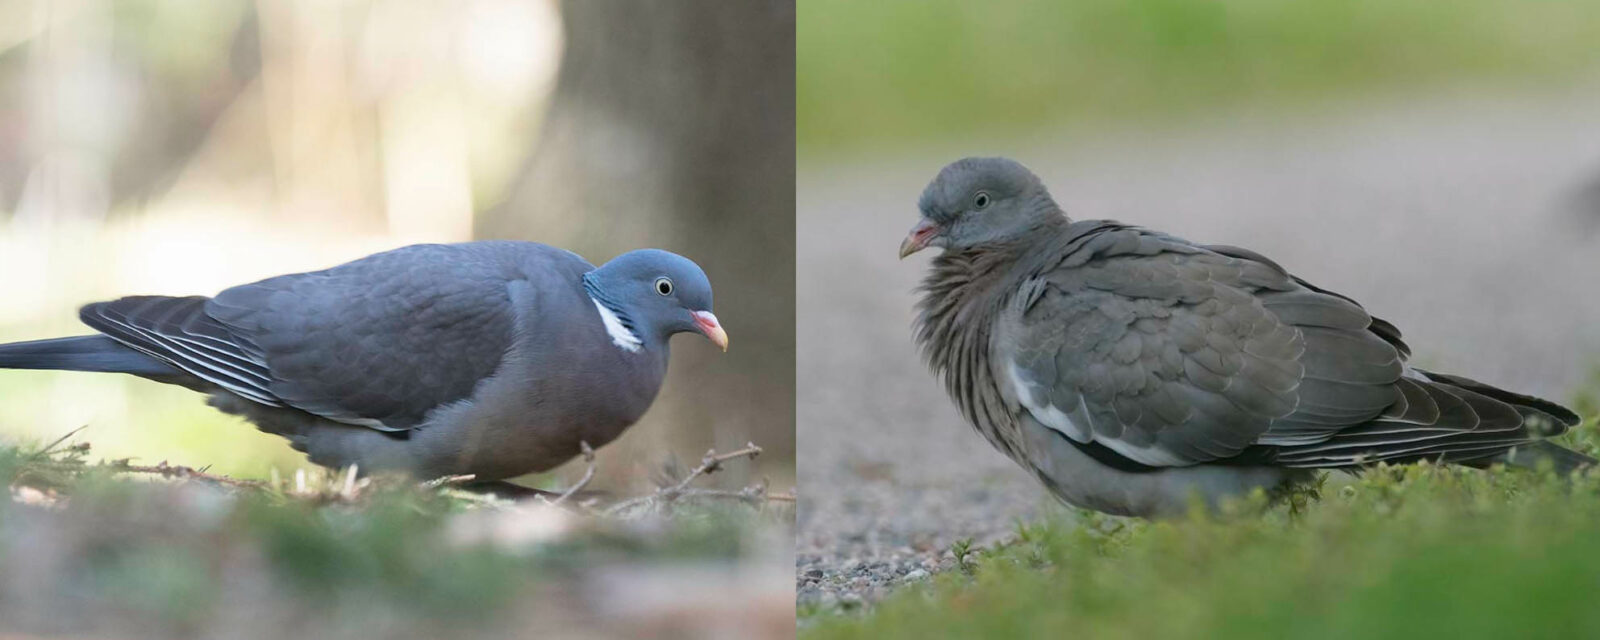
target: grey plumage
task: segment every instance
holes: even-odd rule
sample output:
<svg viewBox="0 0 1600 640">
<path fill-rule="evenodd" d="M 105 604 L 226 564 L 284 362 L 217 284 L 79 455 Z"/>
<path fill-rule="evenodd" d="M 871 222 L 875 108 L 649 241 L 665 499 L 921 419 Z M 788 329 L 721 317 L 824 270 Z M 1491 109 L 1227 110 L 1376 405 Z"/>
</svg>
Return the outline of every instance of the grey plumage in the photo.
<svg viewBox="0 0 1600 640">
<path fill-rule="evenodd" d="M 1304 478 L 1310 468 L 1354 469 L 1381 461 L 1398 463 L 1429 459 L 1476 466 L 1507 460 L 1547 460 L 1566 470 L 1593 460 L 1541 441 L 1579 423 L 1576 415 L 1559 405 L 1455 376 L 1427 372 L 1407 365 L 1409 350 L 1394 325 L 1373 317 L 1347 297 L 1312 286 L 1261 255 L 1235 247 L 1201 244 L 1113 221 L 1069 221 L 1037 177 L 1015 161 L 976 157 L 948 165 L 929 186 L 919 203 L 923 216 L 902 245 L 902 256 L 928 246 L 943 247 L 924 283 L 916 339 L 965 418 L 996 447 L 1029 469 L 1067 502 L 1120 514 L 1153 515 L 1184 510 L 1193 492 L 1210 501 L 1259 487 L 1269 489 Z"/>
<path fill-rule="evenodd" d="M 212 405 L 286 438 L 318 465 L 405 470 L 420 475 L 474 474 L 483 481 L 549 469 L 579 453 L 580 440 L 596 447 L 610 442 L 645 413 L 665 376 L 671 334 L 698 330 L 725 347 L 726 337 L 712 312 L 711 287 L 700 268 L 687 259 L 656 249 L 625 253 L 598 269 L 573 253 L 540 244 L 519 242 L 480 242 L 449 245 L 418 245 L 381 253 L 322 271 L 281 276 L 228 289 L 213 297 L 136 296 L 85 305 L 79 317 L 100 335 L 0 345 L 0 367 L 124 372 L 209 393 Z"/>
</svg>

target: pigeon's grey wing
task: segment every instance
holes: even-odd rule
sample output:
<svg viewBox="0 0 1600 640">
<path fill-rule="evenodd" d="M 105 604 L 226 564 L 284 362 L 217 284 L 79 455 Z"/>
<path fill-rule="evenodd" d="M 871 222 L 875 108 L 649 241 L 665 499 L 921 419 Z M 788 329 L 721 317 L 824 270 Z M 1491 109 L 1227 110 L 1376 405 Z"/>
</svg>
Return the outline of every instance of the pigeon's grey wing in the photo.
<svg viewBox="0 0 1600 640">
<path fill-rule="evenodd" d="M 1018 407 L 1104 460 L 1105 450 L 1139 465 L 1158 467 L 1221 461 L 1307 467 L 1351 467 L 1379 462 L 1436 459 L 1471 464 L 1495 459 L 1508 449 L 1559 433 L 1577 422 L 1575 415 L 1554 403 L 1501 390 L 1472 380 L 1407 368 L 1408 349 L 1394 325 L 1373 317 L 1352 300 L 1299 279 L 1259 254 L 1235 247 L 1191 245 L 1179 239 L 1133 228 L 1100 226 L 1074 241 L 1057 265 L 1023 286 L 1013 324 L 1000 343 Z"/>
<path fill-rule="evenodd" d="M 1288 272 L 1274 261 L 1254 251 L 1228 245 L 1200 245 L 1201 249 L 1242 260 L 1256 262 L 1268 266 L 1292 279 L 1298 285 L 1313 292 L 1339 298 L 1349 305 L 1336 305 L 1345 307 L 1343 315 L 1353 316 L 1350 306 L 1364 314 L 1365 310 L 1355 300 L 1338 293 L 1320 288 Z M 1376 316 L 1366 315 L 1369 322 L 1368 330 L 1386 341 L 1398 351 L 1403 359 L 1409 358 L 1411 354 L 1409 346 L 1403 341 L 1400 330 L 1393 324 Z"/>
<path fill-rule="evenodd" d="M 1287 445 L 1320 442 L 1390 412 L 1403 413 L 1403 358 L 1397 330 L 1387 337 L 1381 325 L 1351 300 L 1307 286 L 1270 261 L 1244 250 L 1216 250 L 1136 228 L 1105 229 L 1036 279 L 1002 348 L 1010 349 L 1011 377 L 1018 404 L 1042 423 L 1085 445 L 1103 446 L 1136 463 L 1149 466 L 1176 466 L 1228 459 L 1258 445 Z"/>
<path fill-rule="evenodd" d="M 1295 412 L 1305 369 L 1300 361 L 1307 344 L 1301 332 L 1269 311 L 1253 291 L 1294 286 L 1271 267 L 1196 250 L 1174 239 L 1124 228 L 1102 234 L 1116 237 L 1083 245 L 1085 249 L 1104 247 L 1091 257 L 1069 257 L 1028 284 L 1000 346 L 1017 401 L 1033 418 L 1081 444 L 1098 444 L 1144 466 L 1181 466 L 1236 456 L 1267 433 L 1274 421 Z"/>
<path fill-rule="evenodd" d="M 516 320 L 507 283 L 520 277 L 514 262 L 475 243 L 464 245 L 419 245 L 379 254 L 324 271 L 283 276 L 225 290 L 207 303 L 204 311 L 234 335 L 242 351 L 257 358 L 270 374 L 269 391 L 280 403 L 334 420 L 384 430 L 407 430 L 418 426 L 434 408 L 469 398 L 478 383 L 492 375 L 511 346 Z"/>
<path fill-rule="evenodd" d="M 182 297 L 137 296 L 86 305 L 80 311 L 80 317 L 86 324 L 123 344 L 175 366 L 181 370 L 253 401 L 271 406 L 285 406 L 271 391 L 272 377 L 261 354 L 219 322 L 205 313 L 208 298 L 200 296 Z"/>
<path fill-rule="evenodd" d="M 1266 265 L 1290 278 L 1296 287 L 1258 289 L 1254 293 L 1267 309 L 1306 334 L 1306 351 L 1301 361 L 1306 371 L 1296 411 L 1275 421 L 1259 442 L 1270 446 L 1272 462 L 1285 466 L 1335 467 L 1432 459 L 1468 464 L 1498 456 L 1507 449 L 1558 434 L 1578 423 L 1578 417 L 1560 405 L 1460 377 L 1407 368 L 1404 363 L 1411 353 L 1396 326 L 1366 313 L 1354 300 L 1289 274 L 1271 260 L 1242 248 L 1214 245 L 1201 248 L 1233 258 Z"/>
</svg>

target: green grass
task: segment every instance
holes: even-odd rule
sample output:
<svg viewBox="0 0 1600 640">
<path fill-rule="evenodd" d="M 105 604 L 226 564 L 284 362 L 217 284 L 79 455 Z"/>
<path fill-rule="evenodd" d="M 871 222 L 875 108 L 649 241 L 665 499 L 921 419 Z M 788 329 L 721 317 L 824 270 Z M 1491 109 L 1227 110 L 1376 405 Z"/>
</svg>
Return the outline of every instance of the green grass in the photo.
<svg viewBox="0 0 1600 640">
<path fill-rule="evenodd" d="M 1307 105 L 1351 95 L 1416 88 L 1460 79 L 1529 82 L 1586 75 L 1600 64 L 1600 2 L 1568 0 L 1303 0 L 1106 0 L 971 2 L 956 0 L 890 0 L 883 2 L 804 0 L 798 4 L 797 75 L 798 141 L 802 152 L 994 134 L 1017 135 L 1045 126 L 1170 117 L 1228 105 Z"/>
<path fill-rule="evenodd" d="M 929 584 L 907 587 L 866 612 L 803 611 L 802 638 L 1060 637 L 1065 633 L 1100 638 L 1600 637 L 1600 471 L 1568 479 L 1553 474 L 1499 469 L 1487 472 L 1424 465 L 1376 470 L 1355 480 L 1333 475 L 1317 499 L 1301 494 L 1293 504 L 1267 507 L 1259 495 L 1218 516 L 1199 512 L 1175 521 L 1152 522 L 1062 510 L 1046 521 L 1020 525 L 1015 543 L 968 553 L 960 571 L 946 571 Z M 1594 453 L 1597 426 L 1593 417 L 1568 443 Z M 1591 394 L 1577 403 L 1592 417 L 1597 406 Z"/>
</svg>

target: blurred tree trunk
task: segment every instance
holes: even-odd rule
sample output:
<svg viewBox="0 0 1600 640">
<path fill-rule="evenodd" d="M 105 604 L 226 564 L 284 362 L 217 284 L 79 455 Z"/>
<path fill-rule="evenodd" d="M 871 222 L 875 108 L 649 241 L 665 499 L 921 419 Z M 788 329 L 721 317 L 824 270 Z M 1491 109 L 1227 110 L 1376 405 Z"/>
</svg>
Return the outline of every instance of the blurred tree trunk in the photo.
<svg viewBox="0 0 1600 640">
<path fill-rule="evenodd" d="M 620 448 L 635 455 L 669 437 L 672 448 L 697 457 L 706 447 L 733 448 L 750 439 L 768 449 L 766 472 L 790 474 L 794 448 L 794 8 L 792 2 L 636 2 L 584 0 L 561 5 L 567 43 L 556 88 L 535 150 L 505 200 L 478 216 L 478 237 L 543 240 L 572 249 L 597 264 L 631 248 L 658 247 L 689 256 L 706 270 L 714 286 L 716 311 L 732 337 L 728 354 L 679 337 L 668 381 L 653 409 Z M 657 460 L 658 453 L 631 459 Z"/>
</svg>

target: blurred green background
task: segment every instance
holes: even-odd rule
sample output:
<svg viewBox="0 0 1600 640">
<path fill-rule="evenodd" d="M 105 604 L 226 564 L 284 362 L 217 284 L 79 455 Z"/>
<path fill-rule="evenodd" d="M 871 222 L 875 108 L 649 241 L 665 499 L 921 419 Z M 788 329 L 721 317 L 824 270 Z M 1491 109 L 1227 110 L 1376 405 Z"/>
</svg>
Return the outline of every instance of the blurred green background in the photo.
<svg viewBox="0 0 1600 640">
<path fill-rule="evenodd" d="M 779 1 L 724 8 L 677 2 L 640 8 L 617 2 L 562 4 L 549 0 L 471 0 L 455 3 L 295 0 L 28 0 L 0 5 L 0 342 L 82 333 L 74 310 L 83 303 L 130 294 L 208 294 L 253 279 L 329 266 L 403 244 L 493 238 L 537 240 L 576 251 L 596 265 L 623 251 L 651 245 L 688 255 L 708 271 L 734 348 L 728 353 L 680 337 L 666 387 L 649 415 L 624 438 L 601 452 L 600 484 L 633 489 L 670 455 L 696 461 L 707 448 L 733 449 L 753 440 L 768 450 L 755 466 L 741 465 L 722 481 L 736 487 L 765 474 L 782 484 L 793 475 L 793 6 Z M 190 465 L 253 478 L 304 464 L 282 441 L 207 408 L 197 394 L 144 381 L 92 374 L 0 371 L 0 438 L 50 440 L 80 426 L 98 456 Z"/>
<path fill-rule="evenodd" d="M 973 2 L 954 0 L 855 2 L 847 0 L 808 0 L 799 4 L 798 75 L 799 144 L 803 153 L 988 134 L 1024 135 L 1041 127 L 1188 116 L 1245 104 L 1305 108 L 1380 92 L 1416 92 L 1465 79 L 1536 85 L 1593 73 L 1600 58 L 1600 3 L 1583 0 L 1467 0 L 1445 3 L 1426 0 L 1104 0 Z"/>
</svg>

